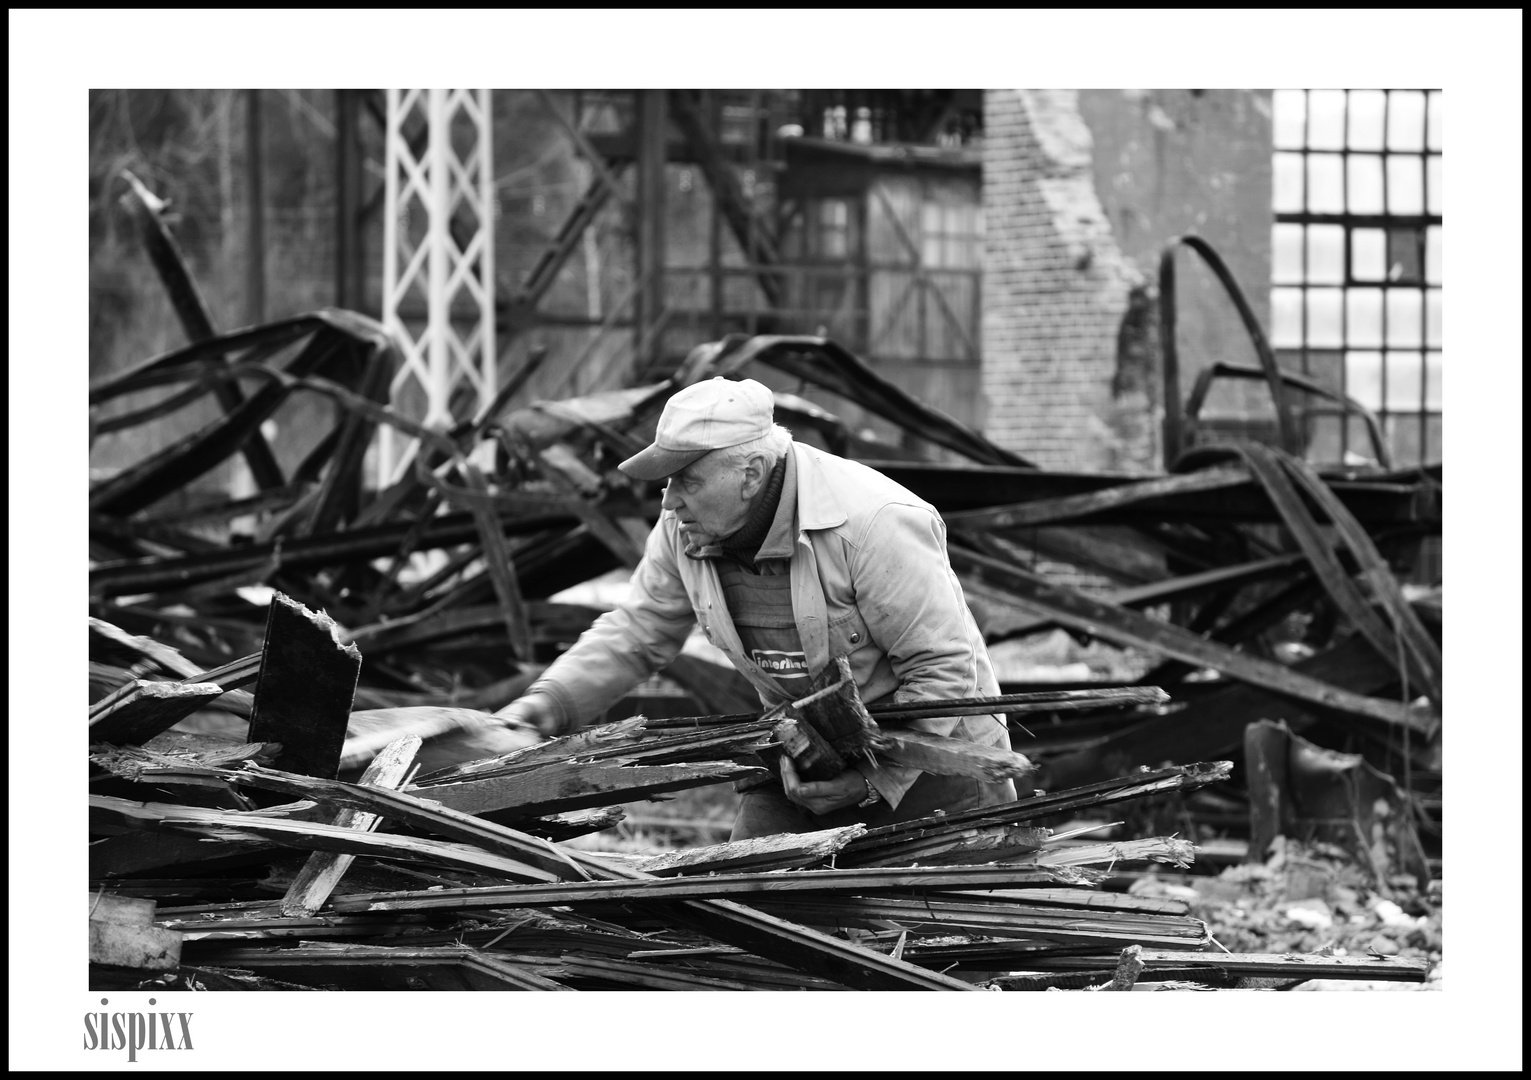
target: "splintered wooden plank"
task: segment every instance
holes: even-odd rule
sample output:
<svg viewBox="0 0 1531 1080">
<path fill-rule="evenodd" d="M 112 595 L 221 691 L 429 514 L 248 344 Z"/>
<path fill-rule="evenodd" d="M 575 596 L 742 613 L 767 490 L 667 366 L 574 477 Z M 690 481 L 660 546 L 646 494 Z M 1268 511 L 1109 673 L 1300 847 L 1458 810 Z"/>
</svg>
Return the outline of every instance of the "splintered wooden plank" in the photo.
<svg viewBox="0 0 1531 1080">
<path fill-rule="evenodd" d="M 635 867 L 644 872 L 660 876 L 704 873 L 758 871 L 797 868 L 827 859 L 851 840 L 865 832 L 865 825 L 855 824 L 847 827 L 797 834 L 780 834 L 664 853 L 644 860 Z"/>
<path fill-rule="evenodd" d="M 1183 867 L 1191 865 L 1194 861 L 1196 848 L 1192 842 L 1169 837 L 1157 837 L 1116 842 L 1062 846 L 1044 849 L 1024 858 L 1021 862 L 1028 865 L 1045 866 L 1083 866 L 1103 864 L 1113 865 L 1119 862 L 1144 861 L 1161 862 Z"/>
<path fill-rule="evenodd" d="M 609 879 L 537 885 L 514 885 L 348 895 L 332 902 L 334 912 L 457 910 L 562 906 L 575 904 L 753 897 L 760 902 L 784 894 L 842 898 L 882 894 L 896 895 L 979 892 L 994 901 L 982 911 L 1031 911 L 1028 890 L 1017 890 L 1018 901 L 1007 894 L 1008 887 L 1036 879 L 1032 869 L 990 864 L 983 866 L 932 867 L 778 872 L 718 873 L 633 880 Z M 1063 919 L 1091 919 L 1095 910 L 1142 912 L 1131 904 L 1115 908 L 1084 903 L 1092 894 L 1084 893 L 1073 911 L 1056 910 L 1070 906 L 1055 892 L 1041 915 Z"/>
<path fill-rule="evenodd" d="M 1028 776 L 1035 768 L 1027 757 L 1011 750 L 914 730 L 895 730 L 884 727 L 877 734 L 874 743 L 878 758 L 895 765 L 915 768 L 934 775 L 967 776 L 991 783 Z"/>
<path fill-rule="evenodd" d="M 663 765 L 743 757 L 754 754 L 770 744 L 773 720 L 745 717 L 745 722 L 656 735 L 646 733 L 653 722 L 637 716 L 490 758 L 468 762 L 421 777 L 421 787 L 459 781 L 523 775 L 541 770 L 552 763 L 567 763 L 575 759 L 586 764 L 618 760 L 629 765 Z"/>
<path fill-rule="evenodd" d="M 688 970 L 638 961 L 568 955 L 559 963 L 559 970 L 570 980 L 588 980 L 624 988 L 667 991 L 706 990 L 756 991 L 764 988 L 739 980 L 698 974 Z"/>
<path fill-rule="evenodd" d="M 568 990 L 535 968 L 511 963 L 488 953 L 460 946 L 413 947 L 364 945 L 315 942 L 300 950 L 249 947 L 218 952 L 217 963 L 238 968 L 286 973 L 286 978 L 308 978 L 327 983 L 342 981 L 349 975 L 360 989 L 378 989 L 381 982 L 393 989 L 414 988 L 417 980 L 430 990 Z"/>
<path fill-rule="evenodd" d="M 165 827 L 184 830 L 218 839 L 238 840 L 257 839 L 306 850 L 368 855 L 373 857 L 432 861 L 444 865 L 484 871 L 523 881 L 544 881 L 552 879 L 553 875 L 522 862 L 482 851 L 469 845 L 407 836 L 368 833 L 317 823 L 300 822 L 243 813 L 221 819 L 202 813 L 193 813 L 196 808 L 178 807 L 167 811 L 160 820 Z"/>
<path fill-rule="evenodd" d="M 103 743 L 125 745 L 141 743 L 163 732 L 224 692 L 223 688 L 213 683 L 160 682 L 136 679 L 107 695 L 89 709 L 89 740 L 92 745 Z"/>
<path fill-rule="evenodd" d="M 89 802 L 93 831 L 110 821 L 131 828 L 165 828 L 235 843 L 264 842 L 314 851 L 328 851 L 409 860 L 434 860 L 446 865 L 491 872 L 520 881 L 549 882 L 560 876 L 512 856 L 501 855 L 462 843 L 452 843 L 416 837 L 362 833 L 318 822 L 301 821 L 296 813 L 284 815 L 230 811 L 152 802 L 137 802 L 108 796 L 90 795 Z M 539 858 L 545 858 L 552 845 L 528 836 Z M 222 852 L 220 845 L 204 844 L 208 857 Z M 222 770 L 209 770 L 231 778 L 239 774 Z"/>
<path fill-rule="evenodd" d="M 337 774 L 361 662 L 358 648 L 343 641 L 340 627 L 323 612 L 316 613 L 278 592 L 270 602 L 259 677 L 256 684 L 248 739 L 253 742 L 278 742 L 284 747 L 276 762 L 282 770 L 333 779 Z"/>
<path fill-rule="evenodd" d="M 1126 911 L 1176 915 L 1190 915 L 1191 907 L 1190 902 L 1167 897 L 1134 896 L 1129 894 L 1097 891 L 1082 887 L 1059 888 L 1035 887 L 1022 889 L 1010 888 L 970 892 L 971 896 L 1013 900 L 1027 904 L 1089 909 L 1095 911 Z M 954 894 L 943 897 L 947 899 L 958 899 Z"/>
<path fill-rule="evenodd" d="M 644 738 L 648 721 L 641 715 L 585 729 L 574 734 L 555 738 L 506 753 L 497 757 L 466 762 L 420 777 L 421 781 L 433 784 L 508 774 L 519 769 L 536 767 L 553 762 L 563 762 L 575 757 L 587 759 L 597 756 L 601 751 L 615 749 L 625 752 L 636 747 Z M 353 719 L 364 714 L 359 712 L 353 714 Z"/>
<path fill-rule="evenodd" d="M 466 813 L 505 812 L 514 811 L 532 817 L 640 799 L 662 792 L 712 784 L 765 772 L 761 769 L 728 762 L 707 762 L 653 766 L 625 766 L 614 764 L 580 764 L 564 762 L 514 776 L 408 788 L 408 792 Z"/>
<path fill-rule="evenodd" d="M 280 747 L 262 743 L 249 743 L 210 734 L 172 730 L 162 733 L 138 747 L 116 747 L 89 755 L 91 762 L 130 779 L 152 778 L 183 766 L 198 768 L 233 768 L 247 760 L 269 763 Z"/>
<path fill-rule="evenodd" d="M 794 705 L 794 710 L 823 737 L 830 746 L 848 758 L 854 758 L 877 744 L 879 728 L 861 700 L 847 659 L 837 655 L 811 683 L 809 696 Z"/>
<path fill-rule="evenodd" d="M 614 827 L 626 817 L 625 810 L 619 806 L 606 806 L 592 809 L 523 820 L 518 826 L 527 833 L 556 842 Z"/>
<path fill-rule="evenodd" d="M 427 927 L 427 916 L 407 913 L 390 918 L 325 915 L 317 917 L 306 917 L 202 911 L 194 914 L 179 915 L 173 910 L 163 914 L 162 925 L 181 932 L 184 941 L 197 944 L 199 956 L 208 955 L 203 946 L 214 943 L 224 947 L 236 942 L 301 941 L 342 938 L 394 936 L 404 932 L 417 932 Z"/>
<path fill-rule="evenodd" d="M 90 635 L 89 655 L 91 659 L 112 663 L 132 663 L 142 658 L 147 658 L 171 674 L 186 680 L 211 681 L 199 679 L 200 667 L 173 648 L 147 637 L 134 635 L 111 623 L 91 616 L 88 620 Z"/>
<path fill-rule="evenodd" d="M 884 850 L 914 839 L 962 832 L 989 826 L 1021 823 L 1065 812 L 1071 813 L 1088 806 L 1099 806 L 1174 790 L 1189 790 L 1227 779 L 1232 769 L 1232 762 L 1218 761 L 1173 766 L 1145 773 L 1137 773 L 1003 804 L 980 807 L 951 814 L 939 814 L 869 829 L 866 835 L 849 843 L 842 858 L 881 855 Z"/>
<path fill-rule="evenodd" d="M 1158 686 L 1132 686 L 1055 691 L 1041 691 L 969 698 L 917 700 L 899 703 L 883 702 L 866 706 L 867 717 L 875 722 L 990 714 L 1017 715 L 1094 710 L 1139 705 L 1156 705 L 1169 701 L 1169 695 Z M 647 719 L 645 723 L 649 732 L 717 726 L 740 726 L 763 723 L 752 713 L 729 714 Z"/>
<path fill-rule="evenodd" d="M 1095 943 L 1116 949 L 1132 943 L 1148 943 L 1168 949 L 1196 949 L 1211 943 L 1205 924 L 1196 918 L 1148 913 L 1107 912 L 1099 914 L 1038 906 L 989 902 L 965 902 L 927 897 L 912 899 L 868 896 L 848 897 L 774 896 L 754 901 L 763 910 L 813 925 L 862 927 L 882 930 L 890 923 L 925 937 L 970 934 L 1071 943 Z"/>
<path fill-rule="evenodd" d="M 322 906 L 354 859 L 354 855 L 329 852 L 316 852 L 311 855 L 283 898 L 281 908 L 285 915 L 310 916 Z M 364 786 L 396 788 L 404 783 L 421 743 L 419 736 L 407 735 L 386 746 L 371 762 L 359 781 Z M 349 828 L 363 833 L 374 828 L 383 820 L 377 815 L 342 807 L 330 823 L 339 828 Z"/>
<path fill-rule="evenodd" d="M 700 961 L 683 957 L 677 952 L 674 962 L 684 964 L 687 970 L 701 976 L 746 982 L 752 990 L 793 990 L 846 991 L 848 987 L 823 978 L 805 974 L 784 966 L 776 965 L 731 947 L 720 947 L 711 951 L 718 959 Z M 631 959 L 643 959 L 641 955 Z M 657 957 L 662 963 L 664 957 Z"/>
<path fill-rule="evenodd" d="M 92 877 L 110 878 L 170 867 L 195 866 L 199 871 L 225 865 L 251 862 L 268 858 L 273 845 L 264 842 L 236 843 L 212 842 L 198 837 L 164 832 L 135 831 L 105 837 L 92 842 L 88 849 L 88 865 Z"/>
<path fill-rule="evenodd" d="M 678 918 L 709 936 L 807 973 L 821 976 L 855 989 L 876 990 L 927 990 L 974 991 L 973 985 L 842 940 L 796 922 L 777 917 L 755 908 L 725 900 L 688 901 L 674 907 Z"/>
<path fill-rule="evenodd" d="M 830 745 L 813 725 L 805 720 L 789 717 L 780 721 L 772 730 L 772 734 L 783 750 L 793 760 L 802 778 L 809 781 L 822 781 L 836 778 L 848 768 L 843 757 Z"/>
<path fill-rule="evenodd" d="M 886 867 L 895 866 L 988 863 L 1012 858 L 1043 848 L 1052 832 L 1039 826 L 999 825 L 927 836 L 916 835 L 900 841 L 859 851 L 849 848 L 837 855 L 837 865 L 845 867 Z"/>
<path fill-rule="evenodd" d="M 493 730 L 511 732 L 506 724 L 492 714 L 481 710 L 450 706 L 403 706 L 390 708 L 357 710 L 350 713 L 339 765 L 340 770 L 355 769 L 372 760 L 374 755 L 398 738 L 408 735 L 418 736 L 422 741 L 453 733 L 467 733 Z M 526 745 L 542 740 L 540 734 L 528 732 L 519 744 Z"/>
</svg>

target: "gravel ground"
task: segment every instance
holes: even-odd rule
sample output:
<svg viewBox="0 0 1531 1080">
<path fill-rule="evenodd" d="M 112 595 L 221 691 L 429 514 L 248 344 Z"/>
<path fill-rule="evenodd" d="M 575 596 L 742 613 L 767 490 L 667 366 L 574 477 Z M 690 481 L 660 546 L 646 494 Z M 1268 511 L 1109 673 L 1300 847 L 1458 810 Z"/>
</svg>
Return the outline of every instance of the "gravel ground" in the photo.
<svg viewBox="0 0 1531 1080">
<path fill-rule="evenodd" d="M 1193 915 L 1204 920 L 1214 940 L 1231 952 L 1285 953 L 1408 958 L 1429 960 L 1430 975 L 1425 983 L 1349 980 L 1310 980 L 1293 988 L 1306 991 L 1375 989 L 1393 991 L 1442 990 L 1442 882 L 1435 881 L 1422 891 L 1413 877 L 1398 876 L 1379 884 L 1334 849 L 1279 843 L 1267 863 L 1233 866 L 1214 877 L 1143 877 L 1130 890 L 1140 894 L 1178 897 L 1190 901 Z"/>
</svg>

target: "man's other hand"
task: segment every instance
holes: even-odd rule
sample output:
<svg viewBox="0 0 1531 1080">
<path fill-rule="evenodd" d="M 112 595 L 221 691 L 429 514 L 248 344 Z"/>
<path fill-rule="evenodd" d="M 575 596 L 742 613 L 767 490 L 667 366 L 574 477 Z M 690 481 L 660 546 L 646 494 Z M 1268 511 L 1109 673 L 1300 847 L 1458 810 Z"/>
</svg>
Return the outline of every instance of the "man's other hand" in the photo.
<svg viewBox="0 0 1531 1080">
<path fill-rule="evenodd" d="M 829 780 L 823 781 L 805 781 L 800 778 L 790 756 L 783 754 L 780 764 L 783 786 L 788 800 L 816 815 L 859 804 L 868 796 L 868 785 L 862 774 L 854 770 L 848 770 Z"/>
<path fill-rule="evenodd" d="M 533 693 L 519 698 L 493 714 L 508 724 L 515 723 L 527 725 L 550 737 L 562 734 L 560 720 L 555 703 L 547 694 Z"/>
</svg>

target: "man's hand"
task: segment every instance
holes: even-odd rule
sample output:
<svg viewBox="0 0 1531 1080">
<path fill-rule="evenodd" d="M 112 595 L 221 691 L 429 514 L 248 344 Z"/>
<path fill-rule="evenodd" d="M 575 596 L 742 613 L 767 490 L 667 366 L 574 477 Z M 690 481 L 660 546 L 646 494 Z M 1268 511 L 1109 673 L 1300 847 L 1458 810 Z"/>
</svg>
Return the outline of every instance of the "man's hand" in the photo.
<svg viewBox="0 0 1531 1080">
<path fill-rule="evenodd" d="M 523 696 L 497 711 L 494 715 L 509 724 L 517 723 L 532 727 L 549 737 L 561 735 L 558 711 L 552 699 L 546 694 L 534 693 Z"/>
<path fill-rule="evenodd" d="M 783 754 L 780 764 L 783 784 L 788 800 L 816 815 L 860 804 L 868 795 L 868 785 L 862 774 L 854 770 L 848 770 L 829 780 L 816 782 L 801 780 L 790 756 Z"/>
</svg>

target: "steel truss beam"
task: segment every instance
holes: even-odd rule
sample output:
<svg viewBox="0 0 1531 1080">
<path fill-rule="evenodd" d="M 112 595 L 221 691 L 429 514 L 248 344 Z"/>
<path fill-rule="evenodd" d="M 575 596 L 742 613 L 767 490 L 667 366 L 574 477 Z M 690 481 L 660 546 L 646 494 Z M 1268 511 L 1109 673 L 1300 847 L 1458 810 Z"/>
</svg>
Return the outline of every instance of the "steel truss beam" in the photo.
<svg viewBox="0 0 1531 1080">
<path fill-rule="evenodd" d="M 465 383 L 476 398 L 475 410 L 494 399 L 496 387 L 491 96 L 487 89 L 390 89 L 386 91 L 383 323 L 398 339 L 402 361 L 389 388 L 393 405 L 433 429 L 444 431 L 454 423 L 450 403 L 454 390 Z M 377 477 L 383 487 L 397 480 L 413 459 L 419 445 L 385 427 L 379 431 Z M 406 132 L 424 123 L 427 137 L 423 152 L 416 150 Z M 405 320 L 404 310 L 418 310 L 424 301 L 425 325 Z"/>
</svg>

